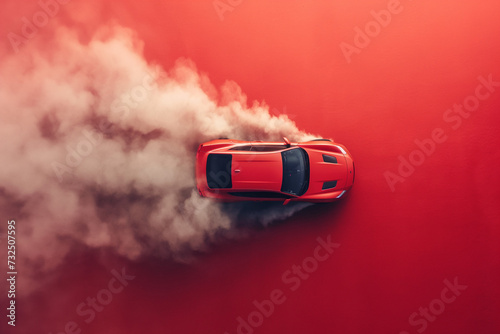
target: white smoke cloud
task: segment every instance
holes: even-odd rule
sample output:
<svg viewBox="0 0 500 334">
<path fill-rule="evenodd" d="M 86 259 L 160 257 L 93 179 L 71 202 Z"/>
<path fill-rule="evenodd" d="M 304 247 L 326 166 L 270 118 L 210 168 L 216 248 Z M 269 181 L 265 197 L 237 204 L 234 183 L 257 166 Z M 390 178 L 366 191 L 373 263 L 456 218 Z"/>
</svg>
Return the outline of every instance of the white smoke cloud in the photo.
<svg viewBox="0 0 500 334">
<path fill-rule="evenodd" d="M 65 28 L 58 28 L 49 42 L 33 40 L 18 53 L 4 56 L 0 68 L 0 130 L 4 139 L 0 145 L 0 154 L 4 160 L 0 167 L 0 207 L 5 216 L 16 219 L 23 264 L 34 270 L 44 271 L 56 268 L 76 244 L 92 248 L 107 247 L 132 260 L 148 254 L 181 256 L 187 250 L 203 250 L 209 242 L 221 234 L 231 232 L 238 216 L 238 206 L 229 210 L 221 205 L 199 197 L 195 189 L 194 168 L 196 149 L 201 142 L 220 137 L 243 139 L 280 140 L 282 135 L 296 141 L 313 137 L 302 132 L 285 116 L 271 116 L 267 104 L 254 102 L 249 106 L 244 95 L 235 83 L 229 81 L 217 90 L 205 75 L 201 74 L 189 60 L 181 59 L 168 71 L 146 61 L 142 54 L 142 46 L 131 31 L 122 28 L 104 29 L 87 42 L 81 42 L 74 32 Z M 291 206 L 254 213 L 253 218 L 264 224 L 287 217 L 304 206 Z"/>
</svg>

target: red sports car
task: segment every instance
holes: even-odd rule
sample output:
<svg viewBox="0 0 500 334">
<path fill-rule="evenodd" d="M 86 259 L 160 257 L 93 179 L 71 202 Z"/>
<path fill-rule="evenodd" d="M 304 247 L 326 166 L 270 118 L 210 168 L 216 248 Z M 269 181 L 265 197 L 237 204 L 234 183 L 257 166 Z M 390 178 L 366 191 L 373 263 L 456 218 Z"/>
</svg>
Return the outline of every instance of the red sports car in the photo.
<svg viewBox="0 0 500 334">
<path fill-rule="evenodd" d="M 310 141 L 297 143 L 292 143 L 285 137 L 283 142 L 242 141 L 238 140 L 222 139 L 210 141 L 200 145 L 197 152 L 196 169 L 197 187 L 200 195 L 225 201 L 284 201 L 284 205 L 291 201 L 330 202 L 339 199 L 353 186 L 355 172 L 353 159 L 345 147 L 328 139 L 318 139 Z"/>
</svg>

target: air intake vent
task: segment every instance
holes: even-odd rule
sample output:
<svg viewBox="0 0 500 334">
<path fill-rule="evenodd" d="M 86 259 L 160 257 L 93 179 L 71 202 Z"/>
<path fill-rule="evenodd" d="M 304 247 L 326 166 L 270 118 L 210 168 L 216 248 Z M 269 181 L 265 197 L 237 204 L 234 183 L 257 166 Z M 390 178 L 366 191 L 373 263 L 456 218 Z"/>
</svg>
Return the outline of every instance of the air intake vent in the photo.
<svg viewBox="0 0 500 334">
<path fill-rule="evenodd" d="M 327 163 L 337 163 L 337 158 L 333 156 L 326 155 L 322 155 L 323 157 L 323 161 Z"/>
<path fill-rule="evenodd" d="M 330 181 L 324 182 L 323 187 L 322 185 L 322 190 L 331 189 L 336 187 L 337 183 L 336 179 L 335 181 Z"/>
</svg>

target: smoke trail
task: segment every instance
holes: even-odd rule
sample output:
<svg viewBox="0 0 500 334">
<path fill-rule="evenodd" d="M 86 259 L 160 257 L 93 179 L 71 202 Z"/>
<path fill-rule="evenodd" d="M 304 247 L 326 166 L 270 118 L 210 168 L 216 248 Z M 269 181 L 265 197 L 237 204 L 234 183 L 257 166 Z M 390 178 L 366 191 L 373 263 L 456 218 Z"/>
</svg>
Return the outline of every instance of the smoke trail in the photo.
<svg viewBox="0 0 500 334">
<path fill-rule="evenodd" d="M 255 102 L 248 106 L 245 96 L 234 82 L 228 82 L 217 90 L 205 75 L 199 73 L 191 61 L 181 59 L 168 72 L 146 61 L 142 55 L 142 47 L 131 31 L 121 28 L 106 29 L 97 34 L 87 43 L 82 43 L 73 32 L 65 28 L 58 28 L 49 43 L 33 41 L 17 54 L 5 57 L 0 67 L 0 99 L 1 103 L 0 130 L 5 139 L 0 146 L 0 153 L 6 163 L 0 164 L 0 207 L 3 213 L 18 220 L 19 242 L 26 267 L 42 271 L 54 269 L 76 244 L 92 248 L 107 247 L 128 258 L 134 259 L 153 252 L 158 255 L 178 255 L 187 250 L 201 250 L 212 240 L 225 231 L 231 231 L 236 214 L 226 212 L 221 206 L 198 196 L 195 190 L 194 169 L 196 148 L 202 142 L 223 136 L 238 139 L 279 140 L 284 134 L 294 141 L 311 137 L 302 132 L 285 116 L 271 116 L 266 105 Z M 293 207 L 255 214 L 256 219 L 266 224 L 272 220 L 285 218 L 301 207 Z"/>
</svg>

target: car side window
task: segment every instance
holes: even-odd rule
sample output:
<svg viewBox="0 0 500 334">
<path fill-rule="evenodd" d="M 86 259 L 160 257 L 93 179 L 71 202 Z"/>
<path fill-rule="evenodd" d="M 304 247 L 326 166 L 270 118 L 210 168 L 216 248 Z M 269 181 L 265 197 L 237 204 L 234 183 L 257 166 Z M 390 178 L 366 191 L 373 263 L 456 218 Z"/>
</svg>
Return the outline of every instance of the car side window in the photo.
<svg viewBox="0 0 500 334">
<path fill-rule="evenodd" d="M 240 146 L 236 146 L 229 149 L 229 150 L 236 151 L 250 151 L 252 147 L 251 145 L 244 145 Z"/>
<path fill-rule="evenodd" d="M 251 151 L 263 152 L 267 152 L 280 151 L 288 147 L 285 145 L 254 145 L 251 147 Z"/>
<path fill-rule="evenodd" d="M 280 151 L 287 148 L 287 146 L 285 145 L 262 145 L 256 144 L 258 145 L 248 145 L 236 146 L 229 149 L 229 150 L 236 151 L 246 151 L 265 152 L 269 152 Z"/>
<path fill-rule="evenodd" d="M 258 198 L 278 198 L 283 199 L 292 198 L 293 196 L 277 192 L 267 191 L 244 191 L 240 192 L 229 192 L 229 194 L 235 196 L 239 197 Z"/>
</svg>

